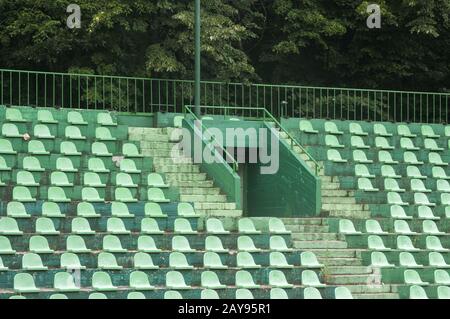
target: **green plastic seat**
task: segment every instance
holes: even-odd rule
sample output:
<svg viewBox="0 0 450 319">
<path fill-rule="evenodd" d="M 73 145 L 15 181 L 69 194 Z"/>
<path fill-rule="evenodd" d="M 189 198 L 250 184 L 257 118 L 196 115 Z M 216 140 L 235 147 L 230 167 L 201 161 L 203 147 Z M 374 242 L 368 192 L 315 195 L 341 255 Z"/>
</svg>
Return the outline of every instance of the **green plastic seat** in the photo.
<svg viewBox="0 0 450 319">
<path fill-rule="evenodd" d="M 229 234 L 230 232 L 224 229 L 224 227 L 221 221 L 222 220 L 220 220 L 216 218 L 209 218 L 206 222 L 206 230 L 208 233 L 215 234 Z"/>
<path fill-rule="evenodd" d="M 96 156 L 105 157 L 111 157 L 113 154 L 109 152 L 107 146 L 102 142 L 94 142 L 91 147 L 91 153 Z"/>
<path fill-rule="evenodd" d="M 145 218 L 141 220 L 141 232 L 147 234 L 152 234 L 156 235 L 160 234 L 164 234 L 164 231 L 160 229 L 160 228 L 157 221 L 155 219 L 151 218 Z"/>
<path fill-rule="evenodd" d="M 37 140 L 32 140 L 28 142 L 28 153 L 34 155 L 46 155 L 50 154 L 50 152 L 46 150 L 44 145 L 41 141 Z"/>
<path fill-rule="evenodd" d="M 365 144 L 363 139 L 359 136 L 352 136 L 351 139 L 351 145 L 353 148 L 362 149 L 368 149 L 371 147 Z"/>
<path fill-rule="evenodd" d="M 130 175 L 126 173 L 121 173 L 123 172 L 116 174 L 116 185 L 122 187 L 130 188 L 134 188 L 138 187 L 138 185 L 134 183 Z"/>
<path fill-rule="evenodd" d="M 317 300 L 322 299 L 322 297 L 319 290 L 317 288 L 313 287 L 306 287 L 303 291 L 303 299 Z"/>
<path fill-rule="evenodd" d="M 98 256 L 97 258 L 98 268 L 104 270 L 120 270 L 124 268 L 118 264 L 116 258 L 112 253 L 106 252 L 101 252 Z"/>
<path fill-rule="evenodd" d="M 72 202 L 71 201 L 71 199 L 67 197 L 65 193 L 63 188 L 55 186 L 52 186 L 48 188 L 48 200 L 51 201 L 58 203 Z"/>
<path fill-rule="evenodd" d="M 366 154 L 364 151 L 360 150 L 354 150 L 353 153 L 353 158 L 354 162 L 366 164 L 370 164 L 374 161 L 367 159 Z"/>
<path fill-rule="evenodd" d="M 425 163 L 423 162 L 418 160 L 416 156 L 413 152 L 407 151 L 404 154 L 404 163 L 408 164 L 417 165 L 421 165 Z"/>
<path fill-rule="evenodd" d="M 57 124 L 58 122 L 58 121 L 54 119 L 53 114 L 50 110 L 38 110 L 37 115 L 37 119 L 39 123 L 48 124 Z"/>
<path fill-rule="evenodd" d="M 317 134 L 320 133 L 316 130 L 314 130 L 311 122 L 307 120 L 300 120 L 299 125 L 299 127 L 300 131 L 305 133 L 312 134 Z"/>
<path fill-rule="evenodd" d="M 12 145 L 12 144 L 9 140 L 5 139 L 0 139 L 0 154 L 17 154 L 16 150 L 15 152 Z"/>
<path fill-rule="evenodd" d="M 6 121 L 13 122 L 26 122 L 26 121 L 22 116 L 22 114 L 20 110 L 16 108 L 6 108 L 5 116 L 6 120 Z"/>
<path fill-rule="evenodd" d="M 193 269 L 194 267 L 188 263 L 186 256 L 183 253 L 179 252 L 171 252 L 169 256 L 169 266 L 170 268 L 179 269 Z"/>
<path fill-rule="evenodd" d="M 325 143 L 327 147 L 336 148 L 344 148 L 345 146 L 341 144 L 335 135 L 326 135 L 325 138 Z"/>
<path fill-rule="evenodd" d="M 416 232 L 412 232 L 410 228 L 408 223 L 404 220 L 395 220 L 394 223 L 394 229 L 397 234 L 412 235 L 417 234 Z"/>
<path fill-rule="evenodd" d="M 17 218 L 30 218 L 31 216 L 26 211 L 24 204 L 20 202 L 9 202 L 7 205 L 7 215 L 8 217 Z"/>
<path fill-rule="evenodd" d="M 73 156 L 80 156 L 81 154 L 82 153 L 78 151 L 76 146 L 73 142 L 69 141 L 62 141 L 60 145 L 60 152 L 62 155 Z"/>
<path fill-rule="evenodd" d="M 251 274 L 247 271 L 243 270 L 240 270 L 236 272 L 235 277 L 235 284 L 237 288 L 254 289 L 259 289 L 261 285 L 256 284 Z"/>
<path fill-rule="evenodd" d="M 29 251 L 33 253 L 40 254 L 50 254 L 54 253 L 54 250 L 49 247 L 49 244 L 47 238 L 42 236 L 32 236 L 29 241 Z"/>
<path fill-rule="evenodd" d="M 122 154 L 127 157 L 130 158 L 138 158 L 143 157 L 142 153 L 141 155 L 136 145 L 131 143 L 124 143 L 122 147 Z"/>
<path fill-rule="evenodd" d="M 15 254 L 16 252 L 16 251 L 12 249 L 11 243 L 8 237 L 2 236 L 0 236 L 0 255 L 8 255 Z"/>
<path fill-rule="evenodd" d="M 399 265 L 408 268 L 422 268 L 425 266 L 421 265 L 417 264 L 417 263 L 413 255 L 409 252 L 400 252 L 399 257 Z"/>
<path fill-rule="evenodd" d="M 42 214 L 44 217 L 55 218 L 64 218 L 67 217 L 63 214 L 61 212 L 60 208 L 58 204 L 53 202 L 44 202 L 42 206 Z"/>
<path fill-rule="evenodd" d="M 227 249 L 224 249 L 222 242 L 220 238 L 216 236 L 207 236 L 205 240 L 205 250 L 208 251 L 219 253 L 229 252 L 228 251 Z"/>
<path fill-rule="evenodd" d="M 387 132 L 386 127 L 382 124 L 377 124 L 379 123 L 375 124 L 374 125 L 374 134 L 379 136 L 386 137 L 390 137 L 394 135 L 392 134 Z"/>
<path fill-rule="evenodd" d="M 362 127 L 357 123 L 350 123 L 349 126 L 349 130 L 350 134 L 360 136 L 367 136 L 368 134 L 368 133 L 363 131 Z"/>
<path fill-rule="evenodd" d="M 385 178 L 384 181 L 384 187 L 385 191 L 401 193 L 405 192 L 407 190 L 400 188 L 400 186 L 398 184 L 397 180 L 396 180 L 392 178 Z"/>
<path fill-rule="evenodd" d="M 302 285 L 304 286 L 321 287 L 326 285 L 324 284 L 322 284 L 319 279 L 317 275 L 314 271 L 310 270 L 304 270 L 301 275 Z"/>
<path fill-rule="evenodd" d="M 201 286 L 205 288 L 212 289 L 225 289 L 226 285 L 221 284 L 219 279 L 216 273 L 212 271 L 203 271 L 201 275 Z"/>
<path fill-rule="evenodd" d="M 378 153 L 378 159 L 380 163 L 387 164 L 398 164 L 398 161 L 393 160 L 392 156 L 390 155 L 392 154 L 387 151 L 383 150 L 380 150 Z"/>
<path fill-rule="evenodd" d="M 430 138 L 440 138 L 440 135 L 436 134 L 435 133 L 432 127 L 428 125 L 422 125 L 421 130 L 421 132 L 422 136 Z"/>
<path fill-rule="evenodd" d="M 74 168 L 73 164 L 70 158 L 63 157 L 59 157 L 56 161 L 56 170 L 67 173 L 71 172 L 72 173 L 78 172 L 78 169 Z"/>
<path fill-rule="evenodd" d="M 138 251 L 144 252 L 147 253 L 157 253 L 161 251 L 161 249 L 157 248 L 156 244 L 153 238 L 149 236 L 143 235 L 138 237 Z"/>
<path fill-rule="evenodd" d="M 413 142 L 410 138 L 406 138 L 404 137 L 400 139 L 400 144 L 401 148 L 408 150 L 413 150 L 415 151 L 420 149 L 420 148 L 415 146 Z"/>
<path fill-rule="evenodd" d="M 174 127 L 177 128 L 182 128 L 182 121 L 184 120 L 184 116 L 175 116 L 173 122 Z"/>
<path fill-rule="evenodd" d="M 414 246 L 410 238 L 406 236 L 402 235 L 397 237 L 397 248 L 398 250 L 409 251 L 416 251 L 421 250 L 415 247 Z"/>
<path fill-rule="evenodd" d="M 195 249 L 192 249 L 187 238 L 183 236 L 177 236 L 179 235 L 172 237 L 172 250 L 175 251 L 186 253 L 187 252 L 195 252 Z"/>
<path fill-rule="evenodd" d="M 270 266 L 274 268 L 293 268 L 294 266 L 288 263 L 284 254 L 280 252 L 271 252 L 269 256 L 269 258 Z"/>
<path fill-rule="evenodd" d="M 448 181 L 446 180 L 437 180 L 436 184 L 437 190 L 437 191 L 441 192 L 450 193 L 450 185 Z"/>
<path fill-rule="evenodd" d="M 67 175 L 63 172 L 62 172 L 56 171 L 58 172 L 52 172 L 51 177 L 51 184 L 55 186 L 66 187 L 73 186 L 73 183 L 70 183 Z"/>
<path fill-rule="evenodd" d="M 252 238 L 248 236 L 239 236 L 237 240 L 237 247 L 239 251 L 254 252 L 258 252 L 262 250 L 260 248 L 256 248 L 254 242 Z"/>
<path fill-rule="evenodd" d="M 312 252 L 302 252 L 301 254 L 300 252 L 300 257 L 301 265 L 308 268 L 322 268 L 325 266 L 324 265 L 319 263 L 317 258 L 315 254 Z"/>
<path fill-rule="evenodd" d="M 69 124 L 78 125 L 86 125 L 88 124 L 86 121 L 85 122 L 81 113 L 77 111 L 69 111 L 67 115 L 67 121 Z"/>
<path fill-rule="evenodd" d="M 41 167 L 41 165 L 39 161 L 36 157 L 32 157 L 28 156 L 23 159 L 23 166 L 24 170 L 26 170 L 30 172 L 41 172 L 45 171 L 45 169 Z"/>
<path fill-rule="evenodd" d="M 36 233 L 44 235 L 58 235 L 61 233 L 57 230 L 56 230 L 53 222 L 52 219 L 45 217 L 41 217 L 36 220 L 35 229 L 36 227 Z"/>
<path fill-rule="evenodd" d="M 382 252 L 381 252 L 376 251 L 371 253 L 371 263 L 372 267 L 383 268 L 388 268 L 395 267 L 395 264 L 392 264 L 388 262 L 386 255 Z"/>
<path fill-rule="evenodd" d="M 370 250 L 385 251 L 391 250 L 391 249 L 385 246 L 383 241 L 382 238 L 377 235 L 369 235 L 368 238 L 368 247 Z"/>
<path fill-rule="evenodd" d="M 71 226 L 72 232 L 72 233 L 80 235 L 94 235 L 95 231 L 91 229 L 91 227 L 89 221 L 83 217 L 77 217 L 72 220 Z"/>
<path fill-rule="evenodd" d="M 450 287 L 446 286 L 439 286 L 437 289 L 437 298 L 440 299 L 450 299 Z"/>
<path fill-rule="evenodd" d="M 64 253 L 61 255 L 60 262 L 61 268 L 69 270 L 79 270 L 86 269 L 86 267 L 81 265 L 79 258 L 75 253 L 67 252 L 68 253 Z"/>
<path fill-rule="evenodd" d="M 262 231 L 256 230 L 252 220 L 248 218 L 240 218 L 238 222 L 238 229 L 239 233 L 248 234 L 260 234 L 261 232 Z"/>
<path fill-rule="evenodd" d="M 430 284 L 427 282 L 423 282 L 419 274 L 416 270 L 408 269 L 404 271 L 404 278 L 405 284 L 412 285 L 417 285 L 419 286 L 426 285 Z"/>
<path fill-rule="evenodd" d="M 38 124 L 34 126 L 34 136 L 38 138 L 45 139 L 55 139 L 55 136 L 51 134 L 49 127 L 45 125 L 41 124 Z"/>
<path fill-rule="evenodd" d="M 427 189 L 424 184 L 422 180 L 418 179 L 412 179 L 411 182 L 411 190 L 414 192 L 430 193 L 432 191 L 428 189 Z"/>
<path fill-rule="evenodd" d="M 129 234 L 132 232 L 131 231 L 126 229 L 124 222 L 123 223 L 122 219 L 116 217 L 112 217 L 107 219 L 107 232 L 113 234 L 117 234 L 124 235 Z"/>
<path fill-rule="evenodd" d="M 32 253 L 25 253 L 22 258 L 22 268 L 23 270 L 32 271 L 41 271 L 48 270 L 48 267 L 43 265 L 43 263 L 41 258 L 38 254 Z"/>
<path fill-rule="evenodd" d="M 157 173 L 149 173 L 147 177 L 147 182 L 149 187 L 162 188 L 168 188 L 169 186 L 169 185 L 165 183 L 161 175 Z"/>
<path fill-rule="evenodd" d="M 135 215 L 130 213 L 128 208 L 127 204 L 120 202 L 112 202 L 111 209 L 111 214 L 113 217 L 124 218 L 133 218 L 136 216 Z"/>
<path fill-rule="evenodd" d="M 23 232 L 19 230 L 19 227 L 17 222 L 14 218 L 8 217 L 0 217 L 0 234 L 3 235 L 21 235 L 24 233 Z"/>
<path fill-rule="evenodd" d="M 134 255 L 133 260 L 133 264 L 135 269 L 148 270 L 152 270 L 160 268 L 154 264 L 151 256 L 148 254 L 144 252 L 139 252 Z"/>
<path fill-rule="evenodd" d="M 15 186 L 13 189 L 13 199 L 14 201 L 23 202 L 36 202 L 36 199 L 32 197 L 30 190 L 26 187 L 22 186 Z"/>
<path fill-rule="evenodd" d="M 446 262 L 442 254 L 438 252 L 430 252 L 428 256 L 429 261 L 429 265 L 432 267 L 441 268 L 450 268 L 450 265 L 446 263 Z"/>
<path fill-rule="evenodd" d="M 110 113 L 102 112 L 97 114 L 97 124 L 104 126 L 116 126 L 118 125 L 116 121 L 114 121 Z"/>
<path fill-rule="evenodd" d="M 130 189 L 122 187 L 117 187 L 115 190 L 115 200 L 119 202 L 128 203 L 137 202 L 138 200 L 139 199 L 134 198 Z"/>
<path fill-rule="evenodd" d="M 75 292 L 80 290 L 80 287 L 77 287 L 75 283 L 74 279 L 72 275 L 66 272 L 60 272 L 55 274 L 54 279 L 54 289 L 58 291 L 67 292 Z"/>
<path fill-rule="evenodd" d="M 288 282 L 283 272 L 279 270 L 271 270 L 269 273 L 269 285 L 273 287 L 282 288 L 293 288 L 294 285 L 289 283 Z"/>
<path fill-rule="evenodd" d="M 445 194 L 441 194 L 441 204 L 446 206 L 450 206 L 450 194 L 444 193 Z"/>
<path fill-rule="evenodd" d="M 187 217 L 198 217 L 193 207 L 190 203 L 179 203 L 177 206 L 177 212 L 178 216 L 189 218 Z M 160 196 L 162 195 L 157 195 Z"/>
<path fill-rule="evenodd" d="M 283 237 L 279 236 L 271 236 L 269 242 L 270 250 L 284 252 L 288 252 L 293 251 L 293 249 L 288 247 Z"/>
<path fill-rule="evenodd" d="M 435 220 L 439 220 L 440 218 L 435 216 L 431 208 L 427 206 L 419 206 L 418 209 L 418 218 L 423 219 Z"/>
<path fill-rule="evenodd" d="M 424 141 L 424 145 L 425 149 L 435 152 L 438 151 L 436 152 L 444 151 L 444 148 L 442 148 L 438 146 L 436 141 L 432 139 L 425 139 Z"/>
<path fill-rule="evenodd" d="M 204 268 L 209 269 L 228 269 L 228 266 L 224 265 L 220 257 L 217 253 L 209 251 L 207 251 L 203 256 L 203 260 Z"/>
<path fill-rule="evenodd" d="M 81 191 L 82 197 L 82 201 L 87 202 L 104 202 L 104 199 L 100 197 L 99 193 L 98 193 L 97 189 L 96 189 L 92 187 L 83 187 Z"/>
<path fill-rule="evenodd" d="M 335 290 L 335 299 L 353 299 L 353 297 L 350 290 L 346 287 L 336 287 Z"/>
<path fill-rule="evenodd" d="M 405 137 L 412 138 L 416 137 L 417 135 L 411 133 L 411 132 L 408 126 L 403 124 L 401 124 L 397 126 L 397 131 L 399 136 Z"/>
<path fill-rule="evenodd" d="M 123 253 L 127 252 L 127 249 L 123 248 L 120 240 L 117 236 L 113 235 L 106 235 L 103 239 L 103 250 L 107 252 L 118 253 Z"/>
<path fill-rule="evenodd" d="M 278 218 L 273 218 L 273 217 L 269 219 L 269 232 L 275 234 L 291 234 L 291 232 L 287 230 L 282 220 Z"/>
<path fill-rule="evenodd" d="M 145 295 L 143 293 L 139 292 L 130 292 L 129 294 L 128 292 L 127 299 L 132 300 L 146 299 Z"/>
<path fill-rule="evenodd" d="M 70 299 L 64 294 L 53 294 L 48 298 L 51 300 L 65 300 Z"/>
<path fill-rule="evenodd" d="M 93 172 L 85 172 L 83 177 L 84 185 L 86 186 L 93 187 L 97 188 L 98 186 L 99 188 L 106 187 L 106 184 L 102 183 L 100 177 L 97 173 Z"/>
<path fill-rule="evenodd" d="M 96 213 L 94 206 L 93 207 L 92 203 L 84 202 L 80 202 L 77 206 L 77 216 L 87 218 L 96 218 L 101 217 L 101 215 Z"/>
<path fill-rule="evenodd" d="M 446 232 L 441 232 L 435 222 L 431 220 L 424 220 L 422 223 L 422 231 L 424 234 L 437 235 L 444 235 L 445 233 Z"/>
<path fill-rule="evenodd" d="M 184 234 L 197 234 L 197 231 L 192 229 L 192 227 L 190 223 L 187 219 L 181 218 L 176 218 L 174 222 L 174 231 L 175 233 Z"/>
<path fill-rule="evenodd" d="M 435 236 L 427 236 L 426 239 L 426 249 L 434 251 L 442 252 L 446 252 L 450 250 L 445 248 L 444 248 L 439 238 Z"/>
<path fill-rule="evenodd" d="M 81 131 L 79 127 L 75 126 L 67 126 L 65 129 L 65 135 L 66 139 L 77 140 L 86 140 L 86 137 L 81 134 Z"/>
<path fill-rule="evenodd" d="M 155 287 L 151 285 L 149 279 L 148 275 L 144 272 L 140 271 L 133 271 L 130 275 L 129 279 L 130 283 L 130 288 L 134 289 L 135 290 L 151 290 L 155 289 Z"/>
<path fill-rule="evenodd" d="M 185 280 L 183 276 L 180 272 L 176 271 L 170 271 L 166 273 L 166 286 L 168 289 L 183 290 L 187 289 L 191 289 L 191 286 L 186 285 Z"/>
<path fill-rule="evenodd" d="M 375 139 L 375 144 L 376 148 L 378 148 L 384 150 L 392 150 L 396 148 L 392 146 L 391 146 L 389 142 L 385 137 L 377 136 Z"/>
<path fill-rule="evenodd" d="M 150 217 L 159 218 L 167 218 L 167 215 L 162 212 L 161 206 L 157 203 L 150 202 L 145 204 L 145 215 Z"/>
<path fill-rule="evenodd" d="M 252 292 L 250 290 L 243 288 L 239 288 L 241 289 L 236 289 L 235 295 L 235 299 L 245 299 L 249 300 L 254 299 Z"/>
<path fill-rule="evenodd" d="M 177 291 L 166 291 L 164 294 L 164 299 L 169 299 L 167 300 L 174 299 L 172 300 L 179 299 L 183 299 L 182 295 Z"/>
<path fill-rule="evenodd" d="M 332 149 L 331 149 L 327 151 L 327 156 L 328 160 L 337 163 L 347 163 L 347 160 L 343 159 L 340 154 L 338 150 Z"/>
<path fill-rule="evenodd" d="M 91 293 L 88 298 L 89 299 L 108 299 L 106 295 L 102 293 Z"/>
<path fill-rule="evenodd" d="M 404 202 L 403 201 L 400 195 L 401 194 L 399 194 L 395 192 L 388 192 L 387 195 L 387 200 L 388 204 L 392 205 L 407 206 L 408 206 L 408 203 Z"/>
<path fill-rule="evenodd" d="M 423 287 L 416 285 L 414 285 L 410 287 L 409 299 L 429 299 Z"/>
<path fill-rule="evenodd" d="M 108 273 L 100 271 L 96 271 L 92 276 L 92 288 L 97 291 L 115 291 L 119 288 L 113 285 L 110 275 Z"/>
<path fill-rule="evenodd" d="M 14 276 L 14 291 L 20 293 L 36 293 L 40 292 L 40 289 L 36 287 L 33 276 L 31 274 L 27 273 L 19 273 Z"/>
<path fill-rule="evenodd" d="M 324 128 L 326 133 L 336 135 L 341 135 L 344 133 L 340 131 L 339 131 L 335 123 L 330 121 L 326 122 L 325 121 Z"/>
<path fill-rule="evenodd" d="M 252 255 L 248 252 L 238 252 L 236 259 L 237 265 L 238 268 L 247 269 L 256 269 L 261 268 L 261 265 L 257 265 L 254 260 Z"/>
<path fill-rule="evenodd" d="M 402 176 L 396 174 L 396 173 L 393 167 L 389 165 L 382 165 L 381 169 L 381 173 L 383 177 L 387 178 L 391 178 L 398 179 L 402 177 Z"/>
<path fill-rule="evenodd" d="M 4 137 L 13 138 L 20 138 L 24 135 L 20 133 L 18 128 L 15 124 L 11 123 L 6 123 L 2 125 L 2 134 Z"/>
<path fill-rule="evenodd" d="M 158 188 L 149 188 L 147 194 L 148 201 L 149 201 L 157 203 L 166 203 L 170 202 L 170 200 L 166 198 L 162 190 Z"/>
<path fill-rule="evenodd" d="M 16 184 L 18 185 L 25 186 L 39 186 L 40 184 L 36 182 L 32 173 L 27 171 L 18 171 L 17 174 L 16 178 L 17 180 Z"/>
<path fill-rule="evenodd" d="M 421 193 L 414 193 L 414 202 L 416 205 L 427 206 L 431 206 L 433 207 L 437 205 L 435 203 L 431 203 L 426 195 L 427 194 Z"/>
<path fill-rule="evenodd" d="M 140 174 L 141 172 L 141 170 L 137 169 L 135 162 L 131 159 L 123 159 L 120 163 L 120 171 L 127 173 L 133 173 Z"/>
<path fill-rule="evenodd" d="M 418 167 L 414 166 L 408 166 L 407 169 L 407 175 L 409 178 L 422 179 L 426 179 L 427 177 L 422 175 L 422 174 Z"/>
<path fill-rule="evenodd" d="M 378 188 L 374 188 L 371 181 L 367 178 L 358 178 L 358 189 L 367 192 L 378 192 L 379 190 Z"/>
<path fill-rule="evenodd" d="M 0 171 L 11 171 L 11 167 L 9 167 L 5 160 L 1 155 L 0 158 Z"/>
<path fill-rule="evenodd" d="M 111 171 L 108 169 L 106 169 L 104 162 L 99 158 L 90 158 L 88 161 L 88 170 L 95 173 L 108 173 Z"/>
<path fill-rule="evenodd" d="M 71 235 L 67 237 L 66 244 L 66 248 L 67 252 L 76 253 L 89 253 L 92 251 L 91 250 L 87 248 L 85 242 L 83 238 L 77 235 Z"/>
<path fill-rule="evenodd" d="M 200 299 L 207 299 L 205 300 L 212 299 L 220 299 L 218 294 L 215 290 L 209 289 L 205 289 L 201 291 L 201 294 Z"/>
<path fill-rule="evenodd" d="M 112 135 L 109 129 L 105 127 L 97 127 L 95 131 L 95 138 L 100 141 L 115 141 L 118 140 L 114 137 Z"/>
<path fill-rule="evenodd" d="M 362 164 L 356 164 L 355 167 L 355 176 L 359 177 L 368 178 L 375 178 L 375 175 L 372 175 L 369 171 L 369 170 L 366 165 Z"/>
<path fill-rule="evenodd" d="M 275 287 L 277 288 L 272 288 L 270 291 L 270 299 L 289 299 L 287 292 L 282 288 L 281 288 Z"/>
<path fill-rule="evenodd" d="M 372 234 L 381 235 L 388 234 L 387 232 L 383 231 L 378 221 L 376 220 L 366 220 L 365 224 L 366 230 L 366 232 Z"/>
<path fill-rule="evenodd" d="M 443 166 L 448 167 L 449 163 L 443 162 L 442 158 L 441 158 L 440 154 L 436 153 L 430 153 L 428 154 L 429 162 L 430 164 L 439 166 Z"/>
<path fill-rule="evenodd" d="M 352 221 L 350 220 L 344 219 L 340 219 L 339 224 L 339 232 L 345 234 L 350 234 L 348 235 L 355 234 L 361 234 L 361 232 L 356 230 Z"/>
</svg>

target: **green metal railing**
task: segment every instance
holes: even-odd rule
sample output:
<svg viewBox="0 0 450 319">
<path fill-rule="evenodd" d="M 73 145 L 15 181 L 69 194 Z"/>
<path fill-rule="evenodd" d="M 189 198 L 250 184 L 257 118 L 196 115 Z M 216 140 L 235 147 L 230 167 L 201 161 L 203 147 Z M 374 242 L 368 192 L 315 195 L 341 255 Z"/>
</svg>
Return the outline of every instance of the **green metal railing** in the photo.
<svg viewBox="0 0 450 319">
<path fill-rule="evenodd" d="M 276 128 L 279 128 L 280 132 L 284 133 L 289 140 L 290 148 L 293 152 L 295 147 L 297 147 L 307 156 L 309 160 L 313 162 L 315 168 L 314 170 L 317 177 L 322 167 L 313 157 L 281 124 L 271 113 L 264 108 L 258 107 L 240 107 L 238 111 L 241 111 L 241 116 L 243 116 L 247 119 L 251 119 L 259 121 L 269 122 L 273 122 Z M 199 107 L 206 112 L 202 112 L 206 115 L 210 114 L 217 115 L 229 116 L 235 115 L 235 107 L 221 106 L 203 106 Z M 194 116 L 198 120 L 191 109 L 195 107 L 192 105 L 188 105 L 184 108 L 190 114 Z M 205 127 L 202 123 L 201 126 Z M 248 113 L 246 117 L 245 113 Z"/>
<path fill-rule="evenodd" d="M 443 93 L 395 91 L 284 85 L 250 84 L 205 81 L 201 82 L 201 105 L 210 105 L 214 106 L 227 105 L 233 107 L 235 116 L 243 113 L 242 107 L 260 107 L 266 109 L 277 118 L 288 117 L 326 118 L 330 119 L 435 123 L 450 123 L 450 112 L 449 108 L 450 94 Z M 13 105 L 26 105 L 38 107 L 54 107 L 115 110 L 127 112 L 183 112 L 184 105 L 194 104 L 194 81 L 107 76 L 86 74 L 73 74 L 12 70 L 0 69 L 0 104 Z"/>
</svg>

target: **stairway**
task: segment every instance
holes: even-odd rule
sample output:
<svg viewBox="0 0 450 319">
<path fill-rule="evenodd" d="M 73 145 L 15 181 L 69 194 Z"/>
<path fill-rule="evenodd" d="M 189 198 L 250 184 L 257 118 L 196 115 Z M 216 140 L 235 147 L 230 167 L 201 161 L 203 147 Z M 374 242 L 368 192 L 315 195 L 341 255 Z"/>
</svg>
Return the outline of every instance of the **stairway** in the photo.
<svg viewBox="0 0 450 319">
<path fill-rule="evenodd" d="M 285 218 L 283 221 L 287 229 L 292 232 L 292 238 L 294 249 L 307 250 L 315 253 L 319 261 L 324 264 L 323 273 L 323 280 L 327 285 L 340 286 L 345 286 L 351 291 L 355 299 L 399 299 L 398 293 L 393 292 L 393 287 L 381 284 L 381 276 L 380 269 L 362 265 L 361 250 L 347 248 L 347 243 L 343 235 L 335 233 L 330 234 L 327 219 L 322 218 Z"/>
<path fill-rule="evenodd" d="M 155 171 L 164 174 L 167 182 L 170 186 L 179 188 L 180 201 L 185 202 L 192 202 L 197 213 L 202 216 L 231 217 L 242 217 L 242 210 L 236 209 L 236 203 L 228 202 L 226 195 L 222 194 L 220 188 L 214 186 L 214 182 L 208 178 L 207 174 L 200 171 L 200 165 L 194 164 L 192 158 L 185 156 L 180 149 L 180 143 L 178 138 L 179 134 L 175 128 L 129 128 L 129 140 L 140 142 L 140 147 L 143 155 L 147 157 L 152 157 Z"/>
</svg>

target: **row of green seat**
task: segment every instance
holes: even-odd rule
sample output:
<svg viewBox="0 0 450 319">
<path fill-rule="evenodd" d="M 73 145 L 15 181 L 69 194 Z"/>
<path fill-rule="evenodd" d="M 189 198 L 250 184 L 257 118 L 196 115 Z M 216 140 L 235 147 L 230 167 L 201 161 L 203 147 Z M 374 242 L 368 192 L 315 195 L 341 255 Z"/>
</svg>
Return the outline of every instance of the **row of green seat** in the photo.
<svg viewBox="0 0 450 319">
<path fill-rule="evenodd" d="M 429 193 L 433 192 L 450 193 L 450 184 L 447 180 L 441 179 L 437 179 L 435 185 L 436 185 L 435 189 L 431 189 L 427 188 L 423 180 L 413 178 L 408 181 L 409 186 L 409 191 L 414 192 Z M 381 185 L 385 191 L 406 192 L 406 189 L 400 187 L 397 180 L 392 178 L 383 178 L 383 185 Z M 358 180 L 358 189 L 361 190 L 371 192 L 378 192 L 380 189 L 373 186 L 371 179 L 364 177 L 359 177 Z"/>
<path fill-rule="evenodd" d="M 401 267 L 412 268 L 423 268 L 427 266 L 417 263 L 417 262 L 414 256 L 411 252 L 407 252 L 403 251 L 398 253 L 398 262 L 390 262 L 386 256 L 383 252 L 376 251 L 371 253 L 371 266 L 379 268 Z M 446 261 L 443 255 L 439 252 L 433 252 L 428 253 L 428 267 L 448 269 L 450 266 Z"/>
<path fill-rule="evenodd" d="M 417 166 L 407 166 L 405 171 L 406 175 L 405 177 L 419 179 L 426 179 L 430 177 L 437 179 L 449 180 L 450 178 L 446 173 L 443 167 L 437 166 L 433 167 L 429 176 L 423 174 Z M 376 178 L 375 172 L 371 171 L 365 164 L 356 164 L 354 170 L 355 176 L 369 178 Z M 380 173 L 382 177 L 387 178 L 400 179 L 404 177 L 397 173 L 394 168 L 390 165 L 381 165 L 379 174 Z"/>
<path fill-rule="evenodd" d="M 447 232 L 440 231 L 436 223 L 432 220 L 423 220 L 422 225 L 422 231 L 418 232 L 412 231 L 407 221 L 400 219 L 394 221 L 394 232 L 397 234 L 411 235 L 420 234 L 441 235 L 445 235 Z M 384 231 L 377 220 L 370 219 L 365 221 L 365 232 L 369 234 L 385 235 L 390 233 L 385 231 Z M 362 232 L 356 230 L 354 225 L 352 221 L 347 219 L 341 219 L 339 222 L 339 232 L 345 234 L 349 235 L 356 234 L 361 234 Z"/>
<path fill-rule="evenodd" d="M 388 251 L 394 248 L 386 247 L 382 237 L 378 235 L 369 235 L 367 241 L 367 247 L 371 250 L 384 251 Z M 443 247 L 439 237 L 430 235 L 428 237 L 427 235 L 424 249 L 431 251 L 444 252 L 450 251 L 448 249 Z M 420 251 L 421 249 L 414 246 L 412 241 L 410 237 L 403 235 L 399 235 L 396 240 L 397 245 L 396 249 L 403 251 Z"/>
</svg>

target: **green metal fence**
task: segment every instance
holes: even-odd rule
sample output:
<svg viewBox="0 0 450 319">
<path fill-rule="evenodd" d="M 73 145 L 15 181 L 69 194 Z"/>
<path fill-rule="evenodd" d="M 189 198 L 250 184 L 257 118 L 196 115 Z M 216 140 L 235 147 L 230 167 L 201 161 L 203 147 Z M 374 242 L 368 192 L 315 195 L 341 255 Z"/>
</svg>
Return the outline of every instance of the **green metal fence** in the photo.
<svg viewBox="0 0 450 319">
<path fill-rule="evenodd" d="M 205 81 L 201 85 L 201 104 L 216 106 L 227 105 L 235 108 L 234 115 L 242 114 L 240 107 L 255 108 L 265 108 L 276 117 L 302 117 L 334 119 L 434 123 L 450 123 L 450 112 L 449 108 L 450 94 L 440 93 L 375 90 L 277 85 L 232 83 Z M 27 105 L 39 107 L 55 107 L 93 109 L 106 109 L 130 112 L 183 112 L 183 106 L 194 103 L 194 81 L 140 78 L 78 74 L 56 73 L 0 69 L 0 104 L 11 105 Z"/>
</svg>

